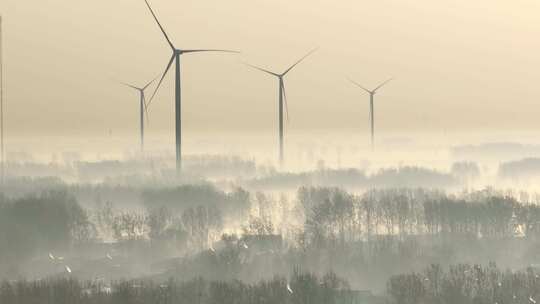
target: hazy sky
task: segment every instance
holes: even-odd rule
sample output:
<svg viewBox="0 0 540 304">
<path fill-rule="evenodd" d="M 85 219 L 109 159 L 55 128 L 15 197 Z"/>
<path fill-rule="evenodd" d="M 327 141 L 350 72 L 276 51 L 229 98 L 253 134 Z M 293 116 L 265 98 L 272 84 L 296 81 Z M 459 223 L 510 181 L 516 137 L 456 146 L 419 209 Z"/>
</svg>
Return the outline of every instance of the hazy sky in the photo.
<svg viewBox="0 0 540 304">
<path fill-rule="evenodd" d="M 280 71 L 316 46 L 321 49 L 287 76 L 286 82 L 291 118 L 289 130 L 339 129 L 368 130 L 368 96 L 345 80 L 347 75 L 368 86 L 373 86 L 389 77 L 397 77 L 378 97 L 376 108 L 377 124 L 380 131 L 462 130 L 540 129 L 540 2 L 536 0 L 288 0 L 231 0 L 227 1 L 193 0 L 151 0 L 154 8 L 174 43 L 180 48 L 226 48 L 243 51 L 240 55 L 203 54 L 183 56 L 183 117 L 186 132 L 274 131 L 277 127 L 277 80 L 245 67 L 243 61 Z M 137 93 L 118 85 L 117 80 L 142 84 L 162 72 L 170 56 L 170 51 L 142 0 L 49 0 L 45 1 L 1 0 L 0 12 L 4 17 L 6 74 L 7 122 L 10 134 L 103 134 L 110 130 L 136 134 L 138 126 Z M 173 132 L 173 78 L 171 72 L 151 108 L 149 132 Z"/>
</svg>

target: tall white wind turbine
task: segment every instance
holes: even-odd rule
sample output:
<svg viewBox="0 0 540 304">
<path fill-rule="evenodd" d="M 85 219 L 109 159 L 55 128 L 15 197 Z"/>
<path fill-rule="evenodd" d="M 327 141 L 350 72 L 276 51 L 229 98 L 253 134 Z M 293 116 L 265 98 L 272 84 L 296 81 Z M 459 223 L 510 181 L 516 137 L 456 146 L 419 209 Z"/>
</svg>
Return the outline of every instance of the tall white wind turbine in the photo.
<svg viewBox="0 0 540 304">
<path fill-rule="evenodd" d="M 374 103 L 374 98 L 377 93 L 377 91 L 393 79 L 389 79 L 385 81 L 379 85 L 374 89 L 370 90 L 366 88 L 354 81 L 350 79 L 349 80 L 350 82 L 359 87 L 368 93 L 370 97 L 370 115 L 371 139 L 371 148 L 374 149 L 375 134 Z"/>
<path fill-rule="evenodd" d="M 284 81 L 284 77 L 294 68 L 301 62 L 306 58 L 316 51 L 318 49 L 314 49 L 300 59 L 288 68 L 282 73 L 276 73 L 251 64 L 245 64 L 253 68 L 273 76 L 277 78 L 279 83 L 278 101 L 279 135 L 279 156 L 280 166 L 283 166 L 284 158 L 284 108 L 288 119 L 289 115 L 287 101 Z"/>
<path fill-rule="evenodd" d="M 154 79 L 142 87 L 138 87 L 130 84 L 124 83 L 122 81 L 122 84 L 139 92 L 139 97 L 140 119 L 140 143 L 141 147 L 140 148 L 142 153 L 144 150 L 144 140 L 145 122 L 144 124 L 145 116 L 147 121 L 149 120 L 148 113 L 147 105 L 146 101 L 145 90 L 153 83 L 155 79 Z"/>
<path fill-rule="evenodd" d="M 175 63 L 175 125 L 176 159 L 176 167 L 177 175 L 180 176 L 182 165 L 182 138 L 181 127 L 182 129 L 181 121 L 182 117 L 181 112 L 181 68 L 180 61 L 181 55 L 202 52 L 215 52 L 240 53 L 236 51 L 217 49 L 180 49 L 176 48 L 165 31 L 147 0 L 144 0 L 149 10 L 172 51 L 172 55 L 162 76 L 157 85 L 157 86 L 148 103 L 149 106 L 153 100 L 163 81 L 173 63 Z"/>
</svg>

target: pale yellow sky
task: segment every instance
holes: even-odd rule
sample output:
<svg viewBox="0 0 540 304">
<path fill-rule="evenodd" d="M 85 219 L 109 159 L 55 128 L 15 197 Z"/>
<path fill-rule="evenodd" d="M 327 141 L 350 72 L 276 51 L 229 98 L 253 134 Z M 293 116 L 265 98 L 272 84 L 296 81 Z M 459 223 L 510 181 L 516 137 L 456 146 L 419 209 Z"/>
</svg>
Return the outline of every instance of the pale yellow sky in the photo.
<svg viewBox="0 0 540 304">
<path fill-rule="evenodd" d="M 414 131 L 535 129 L 540 127 L 540 18 L 540 2 L 536 0 L 292 0 L 232 0 L 228 1 L 194 0 L 151 0 L 153 6 L 174 43 L 180 48 L 228 48 L 242 51 L 241 55 L 200 54 L 183 56 L 183 89 L 184 127 L 186 132 L 213 132 L 272 131 L 277 129 L 277 80 L 242 66 L 242 60 L 280 72 L 314 46 L 321 48 L 287 77 L 286 82 L 291 118 L 289 130 L 340 129 L 368 130 L 368 96 L 346 81 L 347 76 L 370 87 L 391 76 L 397 79 L 378 94 L 376 103 L 377 129 L 382 132 Z M 136 134 L 138 130 L 137 94 L 117 84 L 116 80 L 142 84 L 162 72 L 170 56 L 170 51 L 142 0 L 51 0 L 43 1 L 1 0 L 0 13 L 4 16 L 6 89 L 8 108 L 7 126 L 10 134 L 102 134 L 111 129 L 118 133 Z M 173 132 L 173 79 L 170 73 L 151 109 L 149 134 Z"/>
</svg>

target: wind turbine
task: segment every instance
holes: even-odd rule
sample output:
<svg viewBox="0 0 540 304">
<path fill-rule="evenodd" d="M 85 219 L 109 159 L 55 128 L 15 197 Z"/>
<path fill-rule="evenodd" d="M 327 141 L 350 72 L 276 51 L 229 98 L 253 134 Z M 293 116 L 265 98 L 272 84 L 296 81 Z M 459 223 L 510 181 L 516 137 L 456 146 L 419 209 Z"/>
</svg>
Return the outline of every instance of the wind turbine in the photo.
<svg viewBox="0 0 540 304">
<path fill-rule="evenodd" d="M 353 80 L 349 79 L 350 82 L 359 87 L 365 91 L 370 95 L 370 115 L 371 137 L 371 146 L 373 150 L 374 148 L 374 98 L 378 90 L 381 88 L 393 79 L 392 78 L 385 81 L 375 88 L 375 89 L 371 90 L 367 89 Z"/>
<path fill-rule="evenodd" d="M 217 49 L 179 49 L 172 43 L 147 0 L 144 0 L 149 10 L 161 31 L 172 51 L 172 55 L 162 76 L 156 87 L 156 88 L 149 101 L 148 105 L 150 105 L 154 98 L 170 68 L 175 61 L 175 130 L 176 152 L 176 167 L 177 175 L 181 174 L 182 163 L 181 144 L 182 140 L 181 135 L 181 84 L 180 61 L 180 56 L 184 54 L 203 52 L 215 52 L 240 53 L 236 51 Z"/>
<path fill-rule="evenodd" d="M 245 64 L 251 67 L 258 70 L 271 75 L 277 77 L 279 82 L 279 101 L 278 105 L 279 109 L 279 157 L 280 165 L 283 166 L 284 158 L 284 130 L 283 121 L 284 107 L 285 109 L 288 120 L 289 118 L 288 108 L 284 81 L 284 77 L 295 67 L 306 58 L 318 49 L 314 49 L 304 56 L 292 65 L 281 74 L 270 71 L 251 64 Z"/>
<path fill-rule="evenodd" d="M 141 88 L 130 84 L 124 83 L 122 81 L 122 84 L 133 89 L 138 91 L 140 96 L 140 101 L 139 99 L 140 107 L 140 132 L 141 148 L 141 152 L 144 151 L 144 119 L 146 115 L 146 119 L 148 122 L 148 112 L 145 94 L 145 90 L 156 80 L 154 79 Z"/>
</svg>

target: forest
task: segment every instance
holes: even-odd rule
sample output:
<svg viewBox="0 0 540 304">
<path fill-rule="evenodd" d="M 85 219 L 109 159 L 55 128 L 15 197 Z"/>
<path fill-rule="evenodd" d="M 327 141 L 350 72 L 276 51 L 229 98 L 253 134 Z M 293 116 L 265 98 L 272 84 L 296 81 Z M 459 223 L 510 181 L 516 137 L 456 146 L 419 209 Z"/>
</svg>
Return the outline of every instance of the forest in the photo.
<svg viewBox="0 0 540 304">
<path fill-rule="evenodd" d="M 540 245 L 540 209 L 534 192 L 493 189 L 451 191 L 443 188 L 411 187 L 406 183 L 400 187 L 370 187 L 359 191 L 357 187 L 318 186 L 280 187 L 277 192 L 246 184 L 196 180 L 176 186 L 161 181 L 152 183 L 102 181 L 98 183 L 67 183 L 60 179 L 37 178 L 13 178 L 8 181 L 13 187 L 0 198 L 0 276 L 3 281 L 1 294 L 6 303 L 31 303 L 31 297 L 42 297 L 45 293 L 51 303 L 75 301 L 79 303 L 143 303 L 153 298 L 160 303 L 178 302 L 197 285 L 200 290 L 198 303 L 213 303 L 225 293 L 236 294 L 230 303 L 315 303 L 324 298 L 324 303 L 450 303 L 456 299 L 475 301 L 481 297 L 503 297 L 495 291 L 482 288 L 482 296 L 475 294 L 474 287 L 460 285 L 458 293 L 446 285 L 455 284 L 456 269 L 465 267 L 484 272 L 501 280 L 516 280 L 536 271 Z M 456 163 L 449 175 L 458 182 L 459 176 L 480 174 L 473 163 Z M 437 269 L 441 286 L 446 286 L 445 293 L 426 283 L 433 269 Z M 387 169 L 379 172 L 410 172 L 411 179 L 424 178 L 425 171 L 405 169 Z M 365 183 L 367 176 L 347 173 L 349 180 Z M 315 174 L 332 177 L 339 172 L 320 168 Z M 307 288 L 313 299 L 298 296 Z M 377 173 L 382 183 L 387 183 L 385 173 Z M 279 181 L 281 177 L 269 171 L 268 175 Z M 514 287 L 505 285 L 505 297 Z M 523 297 L 524 290 L 516 289 L 515 293 Z M 288 177 L 279 183 L 289 184 Z"/>
</svg>

